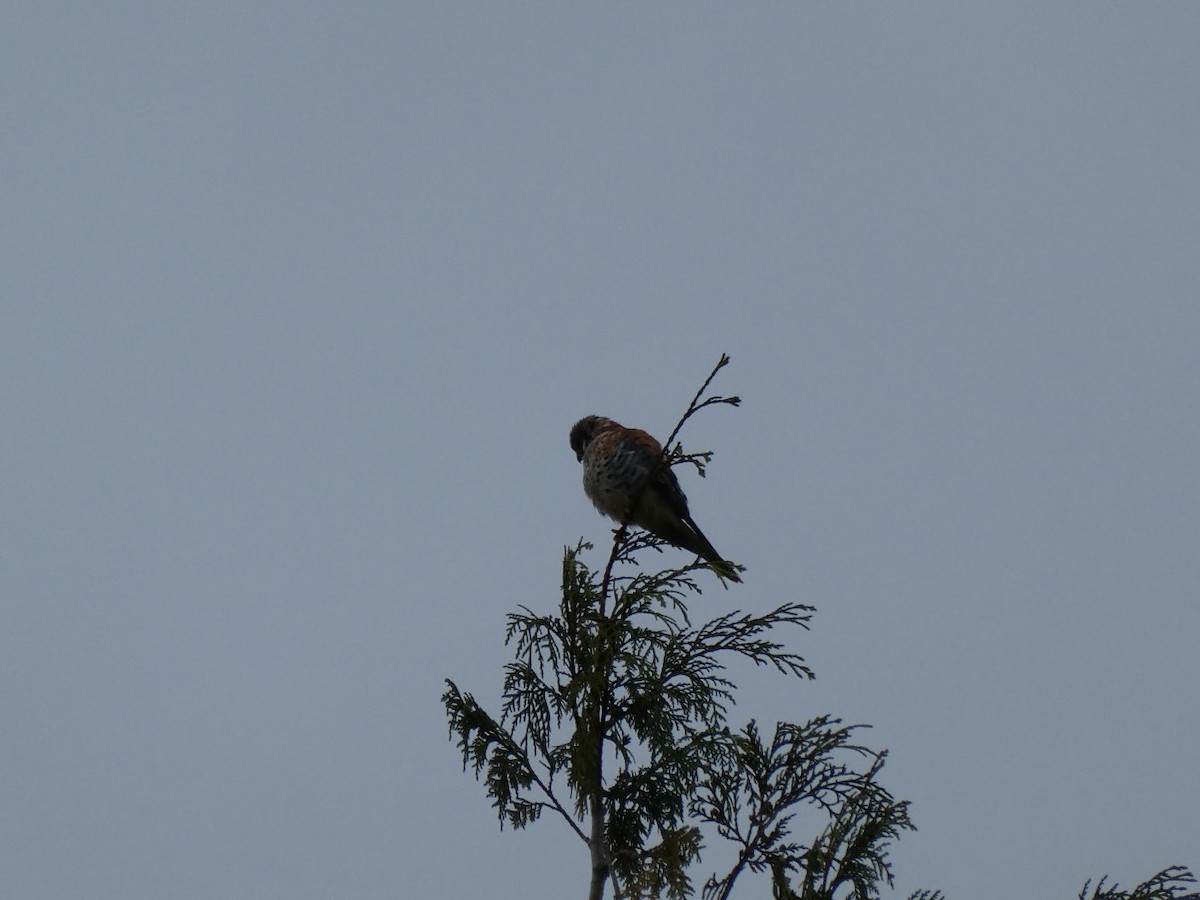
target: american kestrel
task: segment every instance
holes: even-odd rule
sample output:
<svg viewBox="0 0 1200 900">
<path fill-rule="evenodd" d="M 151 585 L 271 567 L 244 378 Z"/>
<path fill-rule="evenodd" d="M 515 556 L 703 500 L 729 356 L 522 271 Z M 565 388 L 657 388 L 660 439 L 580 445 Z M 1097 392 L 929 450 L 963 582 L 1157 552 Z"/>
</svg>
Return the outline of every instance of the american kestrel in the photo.
<svg viewBox="0 0 1200 900">
<path fill-rule="evenodd" d="M 610 419 L 592 415 L 579 420 L 570 431 L 570 446 L 583 466 L 583 484 L 586 495 L 601 513 L 617 521 L 636 525 L 675 546 L 696 554 L 710 563 L 719 576 L 737 582 L 742 581 L 733 566 L 722 558 L 690 516 L 687 499 L 672 469 L 662 460 L 662 445 L 645 431 L 625 427 Z"/>
</svg>

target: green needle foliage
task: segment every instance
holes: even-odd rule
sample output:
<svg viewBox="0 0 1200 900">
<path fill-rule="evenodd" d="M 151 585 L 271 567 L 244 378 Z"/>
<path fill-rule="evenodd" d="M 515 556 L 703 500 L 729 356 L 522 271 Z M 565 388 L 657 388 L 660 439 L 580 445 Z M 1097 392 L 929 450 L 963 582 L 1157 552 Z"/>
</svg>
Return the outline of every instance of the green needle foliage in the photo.
<svg viewBox="0 0 1200 900">
<path fill-rule="evenodd" d="M 1181 866 L 1170 866 L 1129 891 L 1120 890 L 1118 885 L 1106 886 L 1107 876 L 1101 878 L 1089 895 L 1088 890 L 1092 887 L 1090 880 L 1085 883 L 1079 895 L 1079 900 L 1200 900 L 1200 894 L 1189 888 L 1196 883 L 1196 878 L 1190 870 Z"/>
<path fill-rule="evenodd" d="M 663 547 L 659 538 L 620 527 L 603 571 L 592 570 L 583 559 L 593 546 L 582 541 L 563 552 L 560 603 L 552 614 L 521 607 L 507 616 L 506 641 L 515 655 L 505 668 L 500 713 L 494 716 L 449 679 L 442 699 L 464 763 L 483 783 L 501 822 L 522 829 L 549 813 L 570 828 L 590 850 L 589 900 L 601 900 L 610 884 L 615 898 L 687 898 L 697 895 L 692 872 L 701 865 L 706 840 L 733 852 L 729 869 L 708 873 L 699 890 L 702 900 L 728 900 L 745 871 L 768 877 L 775 900 L 873 900 L 893 879 L 888 849 L 904 832 L 913 830 L 908 802 L 898 801 L 877 781 L 887 755 L 858 743 L 862 729 L 824 714 L 801 724 L 777 722 L 768 739 L 753 720 L 736 730 L 727 719 L 737 691 L 729 664 L 747 660 L 789 679 L 809 680 L 814 674 L 784 640 L 808 629 L 812 607 L 788 602 L 763 612 L 730 611 L 693 623 L 688 602 L 700 593 L 699 579 L 715 577 L 704 562 L 659 572 L 638 568 L 638 557 Z M 1176 866 L 1126 894 L 1100 882 L 1085 900 L 1200 900 L 1181 886 L 1195 880 L 1189 871 Z M 662 465 L 691 464 L 703 472 L 711 453 L 687 453 L 673 440 L 690 416 L 709 405 L 738 405 L 737 397 L 702 397 L 715 375 L 729 360 L 722 356 L 666 443 Z M 909 900 L 944 900 L 940 892 L 921 891 Z"/>
<path fill-rule="evenodd" d="M 704 898 L 729 898 L 741 870 L 770 871 L 776 898 L 876 897 L 879 883 L 893 881 L 887 852 L 892 841 L 914 827 L 908 817 L 908 802 L 897 802 L 876 780 L 886 756 L 851 741 L 861 726 L 846 726 L 830 716 L 820 716 L 803 725 L 778 723 L 771 745 L 766 745 L 753 721 L 734 740 L 734 754 L 723 769 L 712 771 L 699 787 L 691 808 L 699 818 L 716 826 L 719 836 L 739 846 L 737 864 L 722 878 L 712 877 L 704 887 Z M 793 816 L 804 806 L 816 806 L 825 814 L 826 826 L 807 846 L 790 837 Z"/>
<path fill-rule="evenodd" d="M 874 781 L 884 757 L 852 742 L 856 729 L 825 716 L 801 725 L 778 723 L 772 743 L 765 745 L 754 722 L 733 733 L 726 718 L 737 687 L 729 677 L 729 661 L 746 659 L 792 678 L 812 678 L 806 663 L 774 635 L 807 628 L 812 608 L 791 602 L 759 614 L 733 611 L 693 624 L 684 600 L 698 591 L 697 566 L 611 578 L 612 611 L 604 612 L 600 577 L 580 559 L 590 546 L 582 543 L 564 552 L 561 605 L 554 616 L 523 608 L 509 615 L 506 637 L 516 658 L 506 666 L 501 714 L 494 718 L 450 681 L 443 699 L 465 763 L 483 780 L 501 820 L 521 829 L 548 810 L 562 818 L 592 849 L 601 892 L 607 878 L 618 896 L 684 898 L 694 894 L 689 870 L 700 858 L 702 833 L 711 832 L 739 846 L 733 870 L 710 878 L 703 890 L 704 897 L 727 897 L 743 870 L 778 872 L 777 881 L 801 865 L 806 879 L 832 890 L 851 882 L 860 897 L 870 897 L 880 879 L 891 880 L 885 846 L 910 825 L 905 804 L 898 804 Z M 805 804 L 826 811 L 828 828 L 807 848 L 792 840 L 789 828 L 795 809 Z M 644 534 L 626 542 L 617 561 L 658 542 Z"/>
</svg>

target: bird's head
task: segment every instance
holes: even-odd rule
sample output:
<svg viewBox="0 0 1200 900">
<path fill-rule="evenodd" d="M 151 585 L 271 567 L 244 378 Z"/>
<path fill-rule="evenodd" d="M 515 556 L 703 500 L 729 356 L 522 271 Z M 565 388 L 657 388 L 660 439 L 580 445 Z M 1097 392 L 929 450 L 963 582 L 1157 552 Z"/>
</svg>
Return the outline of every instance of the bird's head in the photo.
<svg viewBox="0 0 1200 900">
<path fill-rule="evenodd" d="M 590 415 L 579 420 L 571 429 L 569 440 L 571 448 L 575 453 L 578 461 L 582 462 L 587 448 L 598 429 L 609 422 L 605 417 Z"/>
</svg>

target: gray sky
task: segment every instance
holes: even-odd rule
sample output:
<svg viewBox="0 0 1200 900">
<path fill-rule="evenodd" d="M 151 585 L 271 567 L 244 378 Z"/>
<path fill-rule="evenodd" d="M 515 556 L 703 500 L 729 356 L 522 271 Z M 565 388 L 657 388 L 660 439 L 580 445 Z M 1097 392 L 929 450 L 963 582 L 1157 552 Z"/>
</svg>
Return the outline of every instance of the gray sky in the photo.
<svg viewBox="0 0 1200 900">
<path fill-rule="evenodd" d="M 664 435 L 722 350 L 734 358 L 716 387 L 746 403 L 706 414 L 684 439 L 719 453 L 705 482 L 683 474 L 696 518 L 720 550 L 749 567 L 745 587 L 704 594 L 701 613 L 799 600 L 819 607 L 812 633 L 795 642 L 819 678 L 800 686 L 751 673 L 737 718 L 802 720 L 825 711 L 874 725 L 869 741 L 892 750 L 885 783 L 912 803 L 919 830 L 894 849 L 898 892 L 941 886 L 954 900 L 1075 896 L 1083 879 L 1107 872 L 1128 885 L 1172 862 L 1200 867 L 1200 602 L 1200 65 L 1198 4 L 532 4 L 50 2 L 9 6 L 0 23 L 0 89 L 3 93 L 0 343 L 3 746 L 0 755 L 0 895 L 24 898 L 558 897 L 584 892 L 587 853 L 557 822 L 501 834 L 480 786 L 461 772 L 438 699 L 445 676 L 494 704 L 504 661 L 503 616 L 517 605 L 554 606 L 562 545 L 610 534 L 583 496 L 566 432 L 580 415 L 599 412 Z"/>
</svg>

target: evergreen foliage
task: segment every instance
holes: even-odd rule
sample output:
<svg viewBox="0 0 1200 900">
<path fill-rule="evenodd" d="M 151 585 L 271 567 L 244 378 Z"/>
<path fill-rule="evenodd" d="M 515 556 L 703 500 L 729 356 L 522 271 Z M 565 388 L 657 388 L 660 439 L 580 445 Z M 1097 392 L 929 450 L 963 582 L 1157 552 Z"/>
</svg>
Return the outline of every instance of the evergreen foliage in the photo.
<svg viewBox="0 0 1200 900">
<path fill-rule="evenodd" d="M 1079 895 L 1079 900 L 1200 900 L 1200 894 L 1188 888 L 1196 883 L 1196 878 L 1190 870 L 1181 866 L 1171 866 L 1161 871 L 1129 891 L 1122 891 L 1115 882 L 1110 888 L 1106 886 L 1107 876 L 1101 878 L 1089 895 L 1088 891 L 1092 886 L 1090 880 L 1085 883 Z"/>
</svg>

